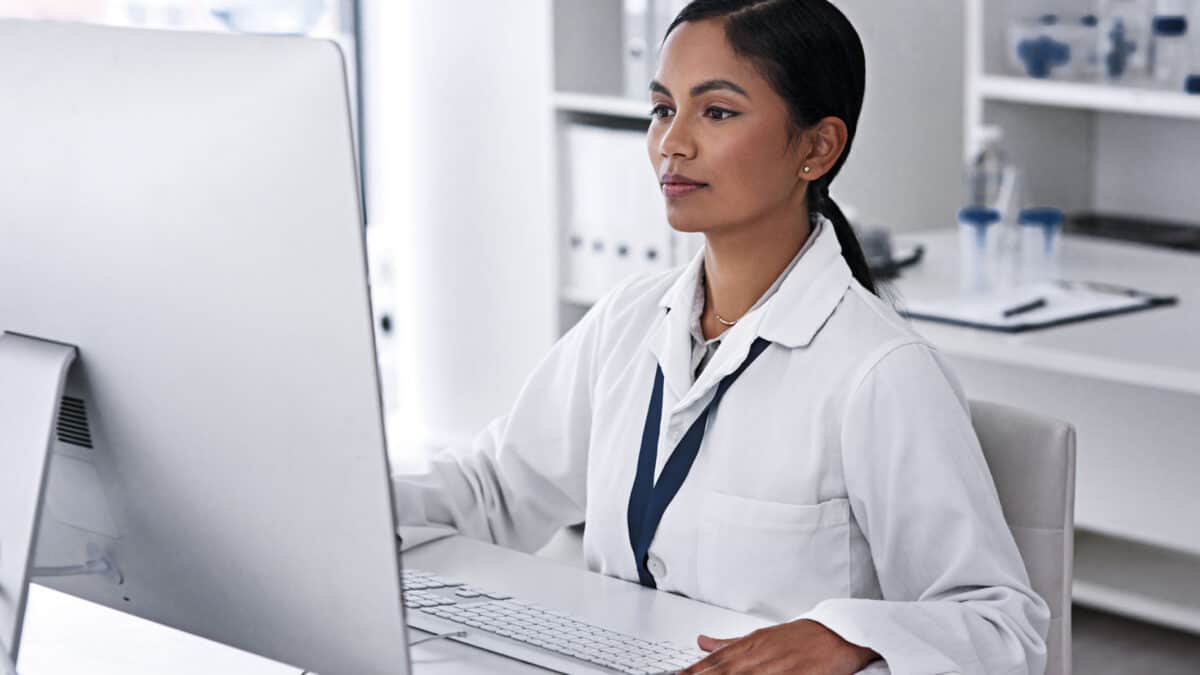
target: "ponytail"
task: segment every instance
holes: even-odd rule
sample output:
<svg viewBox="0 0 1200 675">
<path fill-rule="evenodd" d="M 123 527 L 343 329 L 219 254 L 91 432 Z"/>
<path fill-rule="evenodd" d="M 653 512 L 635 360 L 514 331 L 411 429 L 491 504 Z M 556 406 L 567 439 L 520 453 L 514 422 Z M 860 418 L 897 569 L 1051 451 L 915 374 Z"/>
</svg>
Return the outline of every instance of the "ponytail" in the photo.
<svg viewBox="0 0 1200 675">
<path fill-rule="evenodd" d="M 828 193 L 827 183 L 823 180 L 809 184 L 809 202 L 811 210 L 821 213 L 832 222 L 843 256 L 854 277 L 862 286 L 875 295 L 879 295 L 860 243 L 847 218 Z"/>
</svg>

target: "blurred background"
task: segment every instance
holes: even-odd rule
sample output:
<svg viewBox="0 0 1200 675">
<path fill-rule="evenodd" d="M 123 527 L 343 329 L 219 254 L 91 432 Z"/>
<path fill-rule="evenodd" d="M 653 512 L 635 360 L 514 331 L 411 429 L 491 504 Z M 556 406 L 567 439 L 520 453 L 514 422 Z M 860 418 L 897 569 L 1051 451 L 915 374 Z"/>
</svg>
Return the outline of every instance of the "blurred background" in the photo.
<svg viewBox="0 0 1200 675">
<path fill-rule="evenodd" d="M 295 34 L 335 40 L 346 59 L 363 190 L 380 362 L 393 460 L 397 467 L 418 466 L 435 448 L 465 442 L 511 405 L 525 378 L 552 345 L 606 290 L 627 275 L 681 266 L 703 242 L 670 231 L 643 143 L 651 106 L 646 92 L 663 32 L 685 1 L 669 0 L 0 0 L 0 15 L 163 29 Z M 968 278 L 994 291 L 1044 279 L 1072 261 L 1071 241 L 1123 242 L 1175 271 L 1138 277 L 1186 305 L 1200 291 L 1197 175 L 1200 133 L 1200 6 L 1198 0 L 834 0 L 859 30 L 867 50 L 867 97 L 852 155 L 833 187 L 883 277 L 898 276 L 890 292 L 899 307 L 931 283 L 904 285 L 905 269 L 929 265 L 948 236 L 954 273 L 943 280 L 960 300 Z M 1200 657 L 1200 510 L 1200 445 L 1186 422 L 1200 398 L 1196 314 L 1137 314 L 1096 340 L 1063 329 L 1035 339 L 942 332 L 937 323 L 917 326 L 957 359 L 969 393 L 1043 409 L 1080 426 L 1076 600 L 1096 610 L 1076 612 L 1078 672 L 1196 672 Z M 1078 413 L 1061 402 L 1086 400 L 1087 380 L 1063 382 L 1064 371 L 1122 387 Z M 959 249 L 990 218 L 963 207 L 987 207 L 1005 227 L 986 250 Z M 1034 207 L 1052 210 L 1037 217 L 1046 259 L 1018 250 Z M 1108 422 L 1140 433 L 1114 440 Z M 1150 337 L 1167 331 L 1177 336 L 1165 349 Z M 1006 362 L 1012 370 L 982 372 L 983 362 Z M 929 311 L 949 316 L 962 307 L 942 305 Z M 1118 651 L 1142 660 L 1113 662 Z M 1089 368 L 1105 358 L 1102 378 Z M 1025 366 L 1041 375 L 1013 376 Z"/>
</svg>

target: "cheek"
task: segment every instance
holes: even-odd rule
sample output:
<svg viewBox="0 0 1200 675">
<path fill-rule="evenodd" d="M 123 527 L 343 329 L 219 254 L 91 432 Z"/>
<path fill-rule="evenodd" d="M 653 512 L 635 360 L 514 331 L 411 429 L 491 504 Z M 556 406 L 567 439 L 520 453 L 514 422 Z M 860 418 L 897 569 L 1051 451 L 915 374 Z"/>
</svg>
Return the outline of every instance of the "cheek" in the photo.
<svg viewBox="0 0 1200 675">
<path fill-rule="evenodd" d="M 763 202 L 777 199 L 781 190 L 786 190 L 790 182 L 786 180 L 789 172 L 777 138 L 772 134 L 756 133 L 755 129 L 748 129 L 743 133 L 726 135 L 711 146 L 709 155 L 721 196 L 731 204 L 747 207 Z"/>
</svg>

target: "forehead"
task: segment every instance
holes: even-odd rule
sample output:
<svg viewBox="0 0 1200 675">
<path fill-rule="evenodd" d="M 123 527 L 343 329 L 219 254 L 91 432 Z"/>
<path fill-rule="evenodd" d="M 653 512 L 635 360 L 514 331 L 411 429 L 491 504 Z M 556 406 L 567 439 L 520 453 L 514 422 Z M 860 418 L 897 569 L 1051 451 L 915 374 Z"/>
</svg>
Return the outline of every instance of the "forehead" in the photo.
<svg viewBox="0 0 1200 675">
<path fill-rule="evenodd" d="M 751 62 L 737 55 L 727 41 L 725 34 L 724 19 L 709 19 L 703 21 L 682 23 L 669 35 L 662 48 L 659 67 L 656 79 L 670 89 L 676 97 L 686 95 L 685 89 L 701 82 L 712 79 L 727 79 L 743 87 L 754 99 L 754 92 L 766 89 L 768 85 Z"/>
</svg>

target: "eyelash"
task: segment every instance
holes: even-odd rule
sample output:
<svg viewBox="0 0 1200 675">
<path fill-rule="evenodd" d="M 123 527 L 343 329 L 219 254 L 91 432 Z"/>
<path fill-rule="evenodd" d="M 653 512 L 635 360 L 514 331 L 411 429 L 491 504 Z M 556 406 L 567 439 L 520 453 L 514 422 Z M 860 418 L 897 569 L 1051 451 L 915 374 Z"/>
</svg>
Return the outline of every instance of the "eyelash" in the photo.
<svg viewBox="0 0 1200 675">
<path fill-rule="evenodd" d="M 711 106 L 705 110 L 706 113 L 710 111 L 717 111 L 725 115 L 718 119 L 714 117 L 714 121 L 726 121 L 735 117 L 741 114 L 726 109 L 714 106 Z M 661 119 L 663 118 L 656 114 L 659 110 L 669 109 L 664 105 L 660 104 L 653 107 L 649 114 L 650 117 L 654 119 Z"/>
</svg>

